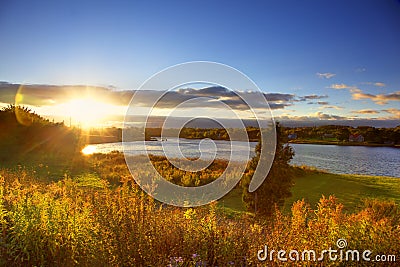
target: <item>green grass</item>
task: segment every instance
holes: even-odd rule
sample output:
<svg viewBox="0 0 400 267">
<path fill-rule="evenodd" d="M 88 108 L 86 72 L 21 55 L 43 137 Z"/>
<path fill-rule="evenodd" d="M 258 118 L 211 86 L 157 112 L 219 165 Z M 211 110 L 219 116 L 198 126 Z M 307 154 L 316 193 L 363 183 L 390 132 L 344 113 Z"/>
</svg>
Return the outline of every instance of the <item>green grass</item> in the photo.
<svg viewBox="0 0 400 267">
<path fill-rule="evenodd" d="M 237 214 L 237 213 L 241 213 L 246 211 L 244 205 L 242 201 L 242 188 L 239 187 L 232 190 L 226 195 L 218 201 L 218 207 L 222 208 L 223 209 L 225 214 L 229 216 L 233 216 Z"/>
<path fill-rule="evenodd" d="M 356 175 L 342 175 L 320 172 L 313 170 L 303 170 L 297 169 L 296 174 L 295 183 L 292 189 L 292 196 L 286 200 L 283 209 L 285 213 L 289 213 L 293 203 L 298 200 L 304 199 L 315 209 L 318 202 L 322 195 L 326 196 L 335 195 L 344 206 L 345 211 L 350 212 L 355 212 L 362 206 L 364 199 L 371 198 L 375 198 L 394 201 L 400 205 L 400 178 L 374 176 Z M 238 188 L 233 190 L 228 194 L 218 201 L 219 207 L 224 208 L 228 214 L 232 214 L 245 211 L 241 198 L 242 196 L 242 189 Z"/>
<path fill-rule="evenodd" d="M 106 186 L 104 182 L 99 176 L 94 173 L 87 173 L 85 174 L 79 175 L 75 177 L 74 178 L 75 183 L 76 182 L 78 186 L 83 187 L 91 188 L 96 189 L 94 188 L 101 189 L 106 187 Z"/>
<path fill-rule="evenodd" d="M 297 176 L 294 180 L 295 184 L 292 189 L 292 196 L 285 201 L 284 211 L 289 211 L 293 203 L 298 200 L 304 199 L 312 205 L 313 209 L 322 195 L 326 196 L 335 195 L 344 206 L 345 210 L 349 212 L 355 212 L 362 204 L 365 198 L 375 198 L 395 201 L 398 204 L 400 204 L 400 178 L 359 175 L 342 175 L 327 173 L 322 173 L 314 171 L 307 171 L 301 175 Z"/>
</svg>

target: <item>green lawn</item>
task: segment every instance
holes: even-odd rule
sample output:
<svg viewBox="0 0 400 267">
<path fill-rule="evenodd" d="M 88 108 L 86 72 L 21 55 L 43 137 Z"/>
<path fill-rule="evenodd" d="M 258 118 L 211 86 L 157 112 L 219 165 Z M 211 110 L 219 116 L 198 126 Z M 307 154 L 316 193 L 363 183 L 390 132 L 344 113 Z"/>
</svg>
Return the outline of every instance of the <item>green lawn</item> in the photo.
<svg viewBox="0 0 400 267">
<path fill-rule="evenodd" d="M 246 211 L 242 201 L 242 188 L 236 188 L 231 191 L 226 195 L 218 201 L 218 206 L 224 210 L 224 211 L 227 215 L 231 215 L 233 216 L 238 213 L 244 212 Z"/>
<path fill-rule="evenodd" d="M 335 195 L 344 206 L 345 210 L 351 212 L 357 210 L 362 204 L 364 199 L 369 198 L 376 198 L 395 201 L 398 204 L 400 204 L 400 178 L 374 176 L 356 175 L 341 175 L 326 173 L 309 172 L 306 175 L 295 177 L 295 184 L 292 189 L 292 197 L 286 200 L 284 210 L 289 211 L 293 202 L 303 198 L 315 208 L 318 201 L 323 195 L 327 196 L 331 195 Z"/>
<path fill-rule="evenodd" d="M 400 178 L 383 177 L 377 176 L 353 175 L 340 175 L 328 173 L 322 173 L 314 171 L 299 171 L 294 180 L 295 184 L 292 189 L 292 196 L 285 201 L 284 211 L 289 212 L 293 202 L 304 198 L 310 204 L 312 208 L 315 208 L 318 201 L 323 195 L 327 196 L 331 195 L 335 195 L 344 206 L 345 210 L 349 212 L 353 212 L 362 206 L 364 198 L 376 198 L 395 201 L 400 206 Z M 235 189 L 219 201 L 219 205 L 230 211 L 235 211 L 240 212 L 245 210 L 241 201 L 241 189 Z"/>
</svg>

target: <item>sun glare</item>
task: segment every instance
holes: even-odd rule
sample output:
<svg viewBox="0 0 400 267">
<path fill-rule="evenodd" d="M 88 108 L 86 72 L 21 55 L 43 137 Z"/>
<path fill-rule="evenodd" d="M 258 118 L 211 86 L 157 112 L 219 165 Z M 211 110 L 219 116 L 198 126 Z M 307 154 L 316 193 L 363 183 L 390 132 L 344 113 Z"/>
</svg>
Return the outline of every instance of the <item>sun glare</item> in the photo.
<svg viewBox="0 0 400 267">
<path fill-rule="evenodd" d="M 96 146 L 92 145 L 87 145 L 87 146 L 83 148 L 81 152 L 85 155 L 90 155 L 96 152 Z"/>
<path fill-rule="evenodd" d="M 115 110 L 115 106 L 102 102 L 97 101 L 90 98 L 82 98 L 78 99 L 74 99 L 64 104 L 65 113 L 68 114 L 75 124 L 77 123 L 83 127 L 92 127 L 101 124 L 102 120 L 108 115 L 114 114 Z"/>
</svg>

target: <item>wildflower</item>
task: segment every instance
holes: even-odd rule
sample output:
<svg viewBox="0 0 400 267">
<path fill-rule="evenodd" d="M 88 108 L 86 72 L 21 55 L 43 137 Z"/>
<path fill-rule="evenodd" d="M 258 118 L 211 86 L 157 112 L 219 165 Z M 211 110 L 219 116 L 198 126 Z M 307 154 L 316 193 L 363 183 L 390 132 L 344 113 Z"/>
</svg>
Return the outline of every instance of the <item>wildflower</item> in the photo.
<svg viewBox="0 0 400 267">
<path fill-rule="evenodd" d="M 174 257 L 170 259 L 172 260 L 170 261 L 174 261 L 176 263 L 182 263 L 183 262 L 183 258 L 181 257 Z"/>
<path fill-rule="evenodd" d="M 196 262 L 195 267 L 207 266 L 207 262 L 205 261 L 198 261 L 200 262 Z"/>
<path fill-rule="evenodd" d="M 196 211 L 194 209 L 191 208 L 187 209 L 184 213 L 184 217 L 187 219 L 191 219 L 196 215 Z"/>
</svg>

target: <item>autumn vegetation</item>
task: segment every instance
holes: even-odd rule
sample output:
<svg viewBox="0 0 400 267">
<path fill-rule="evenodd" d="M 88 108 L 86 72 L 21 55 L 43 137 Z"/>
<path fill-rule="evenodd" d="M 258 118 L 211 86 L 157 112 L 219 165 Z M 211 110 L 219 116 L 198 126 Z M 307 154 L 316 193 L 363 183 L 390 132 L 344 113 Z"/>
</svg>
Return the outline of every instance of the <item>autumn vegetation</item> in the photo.
<svg viewBox="0 0 400 267">
<path fill-rule="evenodd" d="M 335 196 L 321 196 L 316 206 L 301 199 L 289 204 L 289 211 L 282 210 L 286 201 L 292 192 L 292 187 L 300 176 L 304 178 L 309 174 L 320 175 L 315 170 L 292 168 L 288 164 L 294 152 L 283 142 L 278 142 L 276 157 L 268 179 L 255 193 L 250 194 L 246 190 L 254 165 L 259 160 L 257 156 L 251 161 L 243 178 L 235 190 L 243 191 L 242 197 L 247 211 L 231 213 L 217 202 L 198 208 L 178 208 L 159 203 L 147 195 L 136 185 L 125 163 L 123 154 L 116 152 L 86 156 L 76 153 L 81 142 L 78 131 L 48 121 L 26 109 L 26 124 L 20 123 L 8 128 L 1 140 L 0 199 L 0 265 L 15 266 L 335 266 L 361 266 L 359 261 L 348 262 L 330 261 L 327 257 L 322 261 L 281 262 L 275 258 L 260 263 L 256 253 L 266 245 L 271 249 L 301 250 L 314 249 L 318 251 L 336 247 L 336 241 L 340 238 L 348 240 L 348 249 L 371 250 L 374 254 L 396 255 L 400 261 L 400 210 L 395 201 L 369 198 L 364 200 L 363 204 L 350 212 Z M 226 167 L 226 161 L 216 161 L 201 173 L 195 174 L 173 168 L 165 158 L 153 156 L 152 161 L 157 170 L 177 185 L 196 186 L 213 181 Z M 21 107 L 8 107 L 0 112 L 0 123 L 4 123 L 4 118 L 12 118 L 12 111 Z M 39 138 L 49 133 L 57 133 L 54 138 L 33 146 Z M 19 140 L 27 132 L 32 137 L 31 142 Z M 61 151 L 53 150 L 53 142 L 60 145 Z M 8 152 L 7 142 L 17 147 Z M 396 262 L 386 262 L 384 266 L 396 266 Z M 66 138 L 72 138 L 63 150 Z"/>
</svg>

